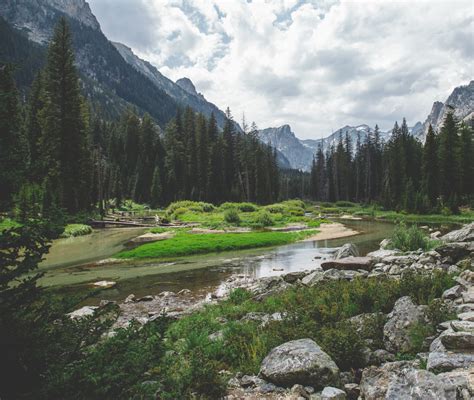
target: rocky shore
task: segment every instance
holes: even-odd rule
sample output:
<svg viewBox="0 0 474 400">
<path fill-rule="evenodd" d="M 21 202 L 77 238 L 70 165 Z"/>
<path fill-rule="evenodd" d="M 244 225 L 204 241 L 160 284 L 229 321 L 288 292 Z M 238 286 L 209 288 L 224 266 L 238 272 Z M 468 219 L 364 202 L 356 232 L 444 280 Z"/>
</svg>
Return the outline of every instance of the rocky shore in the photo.
<svg viewBox="0 0 474 400">
<path fill-rule="evenodd" d="M 363 278 L 382 277 L 389 279 L 399 279 L 408 272 L 419 274 L 432 274 L 436 271 L 444 271 L 455 276 L 456 285 L 445 291 L 439 301 L 439 306 L 450 310 L 451 319 L 438 324 L 436 334 L 425 339 L 427 351 L 416 355 L 415 359 L 403 360 L 398 357 L 411 343 L 410 329 L 416 324 L 423 324 L 430 318 L 427 306 L 415 304 L 409 296 L 398 298 L 391 312 L 386 315 L 361 314 L 349 319 L 355 330 L 362 329 L 367 320 L 384 317 L 383 347 L 372 351 L 367 343 L 363 368 L 342 372 L 331 358 L 313 340 L 306 338 L 290 341 L 272 349 L 262 362 L 259 374 L 255 376 L 237 374 L 229 379 L 227 399 L 286 399 L 290 400 L 319 399 L 363 399 L 367 400 L 386 399 L 463 399 L 474 399 L 474 222 L 441 237 L 442 244 L 434 250 L 405 252 L 387 249 L 387 240 L 383 241 L 379 250 L 360 257 L 357 248 L 351 244 L 344 245 L 323 262 L 319 269 L 251 280 L 245 276 L 231 276 L 219 292 L 197 297 L 185 290 L 178 293 L 164 292 L 157 296 L 146 296 L 137 300 L 132 294 L 120 306 L 122 313 L 115 327 L 125 326 L 132 318 L 144 324 L 164 312 L 176 318 L 195 311 L 204 305 L 224 299 L 230 291 L 236 288 L 246 288 L 256 301 L 296 286 L 314 286 L 328 280 L 352 280 L 357 277 Z M 280 314 L 251 313 L 244 317 L 259 321 L 263 324 L 285 317 Z M 84 309 L 77 311 L 76 317 L 93 311 Z"/>
</svg>

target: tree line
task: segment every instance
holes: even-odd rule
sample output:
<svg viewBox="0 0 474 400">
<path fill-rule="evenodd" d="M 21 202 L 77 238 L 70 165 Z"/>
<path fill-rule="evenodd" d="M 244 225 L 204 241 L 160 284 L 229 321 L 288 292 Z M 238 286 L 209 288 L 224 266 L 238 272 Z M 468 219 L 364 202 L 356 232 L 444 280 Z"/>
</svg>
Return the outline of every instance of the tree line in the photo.
<svg viewBox="0 0 474 400">
<path fill-rule="evenodd" d="M 474 193 L 474 133 L 470 124 L 456 122 L 452 109 L 446 116 L 439 134 L 435 134 L 433 127 L 429 127 L 424 145 L 410 134 L 405 118 L 400 126 L 395 122 L 390 139 L 385 143 L 381 138 L 378 126 L 367 135 L 363 143 L 358 135 L 354 155 L 352 151 L 353 146 L 349 136 L 340 136 L 338 144 L 330 147 L 325 154 L 320 146 L 313 161 L 311 172 L 311 197 L 316 200 L 331 201 L 345 200 L 366 203 L 381 203 L 386 209 L 402 210 L 413 213 L 446 212 L 457 212 L 460 204 L 471 204 Z"/>
<path fill-rule="evenodd" d="M 157 207 L 179 199 L 205 200 L 215 203 L 243 200 L 269 204 L 277 199 L 279 191 L 279 173 L 274 149 L 258 141 L 256 125 L 244 126 L 244 132 L 237 132 L 229 109 L 223 130 L 219 131 L 214 114 L 207 118 L 189 108 L 179 111 L 163 131 L 148 114 L 141 116 L 133 109 L 129 109 L 117 120 L 106 119 L 100 111 L 94 110 L 81 93 L 81 82 L 75 67 L 71 33 L 65 19 L 60 19 L 49 46 L 45 68 L 40 71 L 32 84 L 25 104 L 21 103 L 13 76 L 13 68 L 8 65 L 0 66 L 0 128 L 2 132 L 0 139 L 0 209 L 5 210 L 15 206 L 24 214 L 41 214 L 47 217 L 63 212 L 70 214 L 96 209 L 102 210 L 112 202 L 118 207 L 124 198 Z"/>
</svg>

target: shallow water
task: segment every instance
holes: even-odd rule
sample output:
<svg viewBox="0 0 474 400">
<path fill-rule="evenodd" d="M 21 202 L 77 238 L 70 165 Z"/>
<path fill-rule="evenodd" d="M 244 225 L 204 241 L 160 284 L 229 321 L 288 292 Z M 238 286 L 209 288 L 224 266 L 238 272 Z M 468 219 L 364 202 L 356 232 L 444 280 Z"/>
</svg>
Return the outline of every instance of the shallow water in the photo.
<svg viewBox="0 0 474 400">
<path fill-rule="evenodd" d="M 362 255 L 378 248 L 379 242 L 390 235 L 394 227 L 391 223 L 375 221 L 342 221 L 347 226 L 361 232 L 355 236 L 338 239 L 302 242 L 272 248 L 248 250 L 184 257 L 175 262 L 135 261 L 112 265 L 77 265 L 109 257 L 120 250 L 129 239 L 141 233 L 138 229 L 114 229 L 98 231 L 87 237 L 76 238 L 54 243 L 50 256 L 41 267 L 47 273 L 40 283 L 46 286 L 62 287 L 62 291 L 76 291 L 84 289 L 92 282 L 105 279 L 116 281 L 117 285 L 113 288 L 101 291 L 96 297 L 101 299 L 122 300 L 131 293 L 139 296 L 158 293 L 165 290 L 177 291 L 186 288 L 198 293 L 204 293 L 215 289 L 232 274 L 244 274 L 250 277 L 262 277 L 283 274 L 295 271 L 310 270 L 320 265 L 323 259 L 328 257 L 332 249 L 349 242 L 356 243 Z"/>
</svg>

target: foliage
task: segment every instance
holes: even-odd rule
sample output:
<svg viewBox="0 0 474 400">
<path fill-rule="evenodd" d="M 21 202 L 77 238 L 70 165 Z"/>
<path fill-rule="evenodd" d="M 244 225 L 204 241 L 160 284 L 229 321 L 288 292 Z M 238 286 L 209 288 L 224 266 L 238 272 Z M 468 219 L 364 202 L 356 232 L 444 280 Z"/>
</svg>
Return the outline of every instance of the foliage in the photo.
<svg viewBox="0 0 474 400">
<path fill-rule="evenodd" d="M 238 211 L 234 208 L 229 208 L 231 209 L 227 209 L 224 213 L 224 218 L 225 222 L 226 222 L 233 225 L 239 225 L 241 221 Z"/>
<path fill-rule="evenodd" d="M 83 224 L 67 224 L 64 231 L 61 235 L 61 237 L 65 238 L 70 237 L 74 237 L 87 235 L 93 232 L 91 226 Z"/>
<path fill-rule="evenodd" d="M 412 251 L 420 249 L 427 250 L 435 246 L 435 242 L 430 240 L 425 233 L 414 224 L 407 227 L 405 223 L 402 222 L 397 226 L 393 232 L 391 239 L 391 244 L 392 248 L 398 249 L 404 251 Z"/>
<path fill-rule="evenodd" d="M 266 211 L 262 211 L 260 212 L 259 212 L 257 217 L 256 220 L 257 224 L 263 227 L 266 227 L 274 225 L 274 222 L 270 214 Z"/>
<path fill-rule="evenodd" d="M 235 203 L 237 202 L 226 202 L 222 204 L 218 207 L 222 210 L 226 210 L 234 208 L 237 209 L 242 212 L 254 212 L 258 210 L 258 206 L 255 204 L 247 202 Z"/>
</svg>

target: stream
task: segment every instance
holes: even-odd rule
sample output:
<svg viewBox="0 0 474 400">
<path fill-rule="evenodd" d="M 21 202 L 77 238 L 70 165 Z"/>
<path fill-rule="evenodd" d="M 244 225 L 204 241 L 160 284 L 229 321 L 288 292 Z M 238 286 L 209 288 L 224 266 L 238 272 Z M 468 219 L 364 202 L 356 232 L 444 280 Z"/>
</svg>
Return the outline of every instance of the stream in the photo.
<svg viewBox="0 0 474 400">
<path fill-rule="evenodd" d="M 121 301 L 132 292 L 138 297 L 165 291 L 177 291 L 186 288 L 197 294 L 203 294 L 214 290 L 232 274 L 242 274 L 256 278 L 316 268 L 332 249 L 348 242 L 356 243 L 362 256 L 377 249 L 380 241 L 390 235 L 395 225 L 387 222 L 363 220 L 345 220 L 343 225 L 361 232 L 355 236 L 337 239 L 301 242 L 270 248 L 247 250 L 183 257 L 174 262 L 164 262 L 136 260 L 115 264 L 98 264 L 94 262 L 110 257 L 122 249 L 127 241 L 143 233 L 147 228 L 123 228 L 98 230 L 88 236 L 58 240 L 54 242 L 46 259 L 41 264 L 39 269 L 46 273 L 40 281 L 41 285 L 54 288 L 65 293 L 74 293 L 89 289 L 92 282 L 103 280 L 116 281 L 117 285 L 112 288 L 100 291 L 96 298 L 92 297 L 90 304 L 104 299 Z"/>
</svg>

